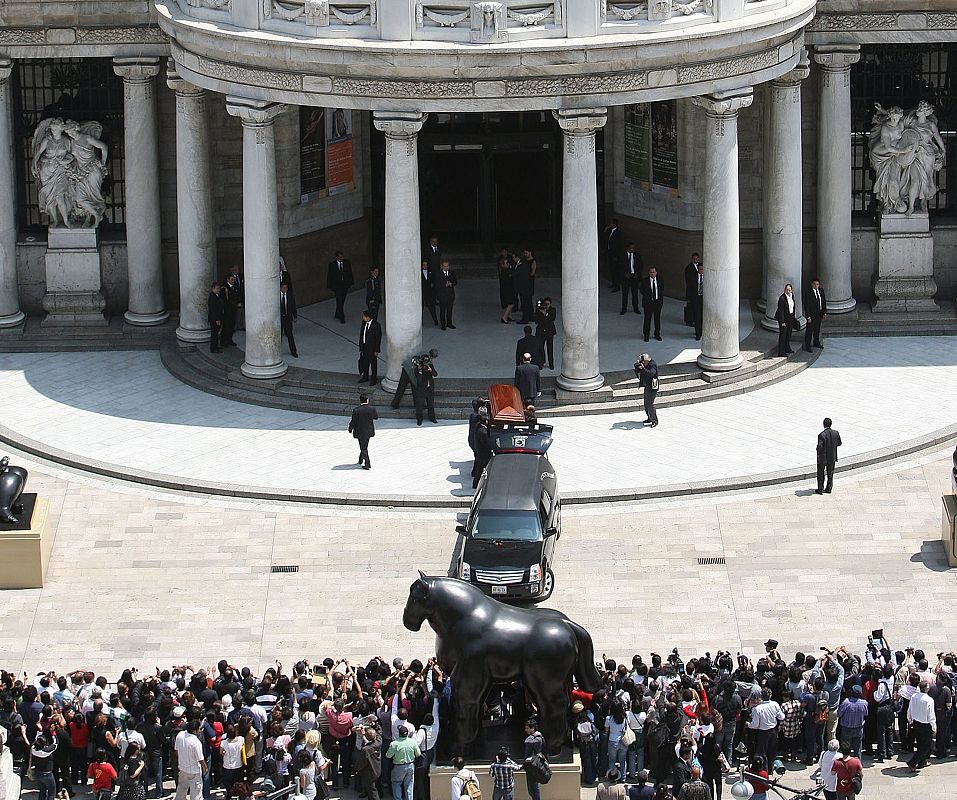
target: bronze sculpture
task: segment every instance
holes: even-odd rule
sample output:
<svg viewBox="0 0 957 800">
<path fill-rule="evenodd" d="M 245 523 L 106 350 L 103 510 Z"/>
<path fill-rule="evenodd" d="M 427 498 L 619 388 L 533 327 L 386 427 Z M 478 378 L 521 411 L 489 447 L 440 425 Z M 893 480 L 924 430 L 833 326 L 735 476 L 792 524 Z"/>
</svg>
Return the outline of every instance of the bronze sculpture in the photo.
<svg viewBox="0 0 957 800">
<path fill-rule="evenodd" d="M 15 515 L 23 512 L 24 508 L 19 499 L 25 487 L 28 475 L 27 470 L 21 467 L 9 466 L 9 457 L 3 457 L 0 461 L 0 522 L 11 524 L 16 524 L 20 521 Z"/>
<path fill-rule="evenodd" d="M 481 711 L 492 684 L 521 680 L 538 710 L 539 728 L 545 738 L 550 754 L 559 752 L 566 740 L 569 688 L 573 675 L 583 691 L 594 692 L 600 687 L 600 678 L 593 660 L 593 644 L 587 631 L 558 611 L 539 608 L 527 609 L 506 605 L 488 597 L 477 587 L 457 578 L 429 577 L 420 572 L 420 577 L 412 584 L 403 616 L 403 625 L 409 630 L 418 631 L 426 619 L 437 635 L 436 656 L 451 679 L 453 698 L 453 748 L 459 753 L 476 739 L 481 726 Z"/>
</svg>

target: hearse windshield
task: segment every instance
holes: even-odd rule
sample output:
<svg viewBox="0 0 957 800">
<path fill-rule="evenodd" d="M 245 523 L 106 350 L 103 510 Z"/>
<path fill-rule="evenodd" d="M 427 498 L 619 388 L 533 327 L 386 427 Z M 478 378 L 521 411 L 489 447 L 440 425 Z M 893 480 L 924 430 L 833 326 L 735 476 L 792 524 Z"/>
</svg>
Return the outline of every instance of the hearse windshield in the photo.
<svg viewBox="0 0 957 800">
<path fill-rule="evenodd" d="M 541 522 L 538 513 L 534 511 L 480 511 L 474 518 L 471 533 L 472 539 L 485 540 L 502 540 L 537 541 L 543 538 Z"/>
</svg>

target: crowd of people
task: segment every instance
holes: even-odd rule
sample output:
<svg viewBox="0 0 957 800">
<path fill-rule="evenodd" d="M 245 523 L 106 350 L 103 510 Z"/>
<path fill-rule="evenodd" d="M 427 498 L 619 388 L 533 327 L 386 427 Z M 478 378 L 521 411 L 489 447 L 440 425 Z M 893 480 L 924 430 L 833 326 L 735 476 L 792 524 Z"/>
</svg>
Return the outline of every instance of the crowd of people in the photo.
<svg viewBox="0 0 957 800">
<path fill-rule="evenodd" d="M 145 675 L 126 668 L 115 682 L 87 670 L 31 675 L 0 672 L 0 738 L 12 752 L 16 770 L 33 778 L 40 800 L 49 800 L 87 788 L 99 799 L 140 800 L 168 795 L 169 779 L 175 779 L 177 800 L 209 798 L 215 789 L 227 800 L 289 786 L 308 800 L 327 798 L 331 789 L 351 786 L 371 800 L 390 795 L 397 800 L 429 797 L 429 771 L 439 758 L 452 759 L 452 800 L 464 795 L 475 773 L 453 748 L 449 733 L 454 701 L 452 681 L 436 660 L 373 659 L 359 667 L 344 658 L 297 662 L 287 674 L 279 662 L 259 675 L 224 661 L 207 669 L 179 666 Z M 862 757 L 880 763 L 898 754 L 913 773 L 949 754 L 957 736 L 952 713 L 957 654 L 940 652 L 930 659 L 919 649 L 893 650 L 878 630 L 860 655 L 840 646 L 785 659 L 770 639 L 760 660 L 721 651 L 684 660 L 677 651 L 623 662 L 601 657 L 602 688 L 591 694 L 569 685 L 568 742 L 580 751 L 583 785 L 595 785 L 601 798 L 719 800 L 733 767 L 744 766 L 759 800 L 773 780 L 773 768 L 789 761 L 818 766 L 827 799 L 853 797 L 855 783 L 863 783 Z M 487 720 L 521 726 L 526 758 L 543 751 L 534 702 L 517 683 L 492 688 L 484 709 Z M 515 771 L 528 768 L 503 750 L 490 770 L 499 798 L 512 798 Z M 530 774 L 525 776 L 530 799 L 539 800 L 540 786 Z"/>
</svg>

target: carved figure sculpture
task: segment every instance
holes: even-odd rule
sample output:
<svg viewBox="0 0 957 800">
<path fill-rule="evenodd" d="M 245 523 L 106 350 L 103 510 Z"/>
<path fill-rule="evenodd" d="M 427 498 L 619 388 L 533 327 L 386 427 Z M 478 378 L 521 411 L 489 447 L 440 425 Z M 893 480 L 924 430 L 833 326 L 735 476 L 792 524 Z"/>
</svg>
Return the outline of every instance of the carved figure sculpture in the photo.
<svg viewBox="0 0 957 800">
<path fill-rule="evenodd" d="M 99 138 L 102 134 L 102 126 L 96 122 L 79 123 L 50 117 L 39 122 L 33 138 L 31 169 L 37 182 L 39 207 L 47 214 L 53 227 L 95 227 L 103 217 L 106 207 L 101 191 L 102 181 L 106 174 L 107 147 Z"/>
<path fill-rule="evenodd" d="M 450 676 L 453 689 L 453 747 L 458 752 L 477 738 L 481 724 L 480 714 L 491 684 L 521 680 L 538 709 L 540 728 L 551 754 L 559 752 L 565 740 L 568 711 L 568 686 L 574 674 L 581 689 L 592 693 L 600 687 L 600 678 L 593 660 L 593 644 L 587 631 L 558 611 L 540 608 L 526 609 L 510 606 L 489 598 L 476 586 L 455 578 L 429 577 L 420 572 L 420 577 L 412 584 L 403 616 L 403 624 L 408 630 L 418 631 L 426 619 L 436 634 L 436 654 L 440 663 Z"/>
<path fill-rule="evenodd" d="M 9 457 L 3 457 L 0 461 L 0 522 L 11 524 L 19 523 L 19 518 L 15 515 L 23 512 L 24 508 L 19 499 L 25 487 L 28 475 L 27 470 L 21 467 L 9 466 Z"/>
<path fill-rule="evenodd" d="M 870 162 L 876 174 L 873 190 L 882 211 L 886 213 L 903 213 L 910 217 L 915 210 L 926 209 L 927 203 L 937 192 L 935 173 L 944 165 L 944 145 L 939 133 L 933 107 L 921 100 L 917 108 L 906 114 L 899 106 L 886 109 L 875 103 L 875 114 L 872 120 L 873 126 L 868 139 Z"/>
</svg>

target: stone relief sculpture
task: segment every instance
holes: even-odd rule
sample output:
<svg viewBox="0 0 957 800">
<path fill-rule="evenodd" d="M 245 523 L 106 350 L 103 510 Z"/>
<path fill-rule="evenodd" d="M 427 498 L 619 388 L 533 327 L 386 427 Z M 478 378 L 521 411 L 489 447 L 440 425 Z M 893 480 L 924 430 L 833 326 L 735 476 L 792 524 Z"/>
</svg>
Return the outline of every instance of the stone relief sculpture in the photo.
<svg viewBox="0 0 957 800">
<path fill-rule="evenodd" d="M 873 191 L 883 213 L 903 213 L 909 217 L 917 210 L 925 210 L 929 199 L 937 193 L 935 173 L 944 166 L 944 145 L 939 133 L 934 107 L 922 100 L 916 108 L 905 114 L 899 106 L 886 109 L 877 104 L 868 141 L 870 162 L 876 174 Z"/>
<path fill-rule="evenodd" d="M 471 34 L 471 42 L 487 42 L 504 41 L 508 38 L 505 26 L 505 8 L 501 2 L 494 2 L 490 0 L 474 3 L 472 7 Z"/>
<path fill-rule="evenodd" d="M 24 508 L 19 499 L 26 485 L 28 474 L 27 470 L 21 467 L 9 466 L 9 457 L 3 457 L 0 461 L 0 522 L 11 524 L 16 524 L 20 521 L 16 515 L 23 512 Z"/>
<path fill-rule="evenodd" d="M 50 118 L 39 123 L 33 137 L 31 169 L 37 184 L 40 210 L 48 215 L 52 227 L 96 227 L 105 213 L 106 205 L 101 192 L 102 181 L 106 174 L 107 146 L 101 141 L 102 127 L 98 122 L 79 123 L 73 120 Z"/>
</svg>

